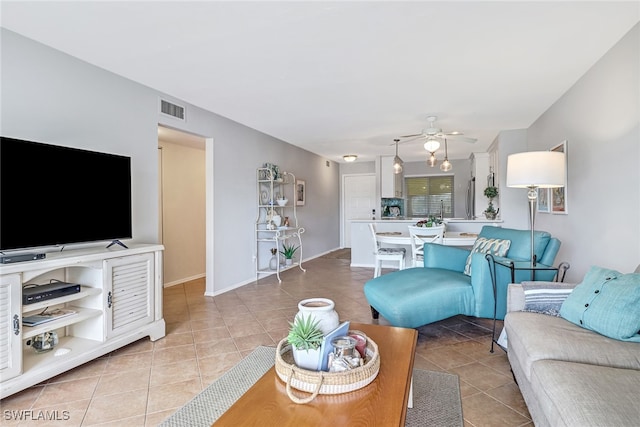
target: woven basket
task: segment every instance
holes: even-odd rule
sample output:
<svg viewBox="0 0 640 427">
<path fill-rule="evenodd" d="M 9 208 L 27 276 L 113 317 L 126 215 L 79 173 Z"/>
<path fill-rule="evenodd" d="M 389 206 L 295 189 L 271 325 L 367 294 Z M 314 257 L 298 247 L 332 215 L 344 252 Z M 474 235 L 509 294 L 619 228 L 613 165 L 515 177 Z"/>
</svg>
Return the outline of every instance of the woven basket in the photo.
<svg viewBox="0 0 640 427">
<path fill-rule="evenodd" d="M 319 394 L 340 394 L 360 389 L 371 383 L 377 377 L 380 367 L 380 359 L 377 344 L 371 339 L 367 337 L 367 347 L 364 365 L 347 371 L 339 372 L 312 371 L 301 368 L 295 365 L 291 346 L 285 338 L 279 342 L 276 353 L 275 369 L 278 376 L 286 385 L 287 396 L 295 403 L 309 403 Z M 295 396 L 292 388 L 312 394 L 310 396 L 302 398 Z M 364 335 L 361 331 L 348 331 L 352 333 Z"/>
</svg>

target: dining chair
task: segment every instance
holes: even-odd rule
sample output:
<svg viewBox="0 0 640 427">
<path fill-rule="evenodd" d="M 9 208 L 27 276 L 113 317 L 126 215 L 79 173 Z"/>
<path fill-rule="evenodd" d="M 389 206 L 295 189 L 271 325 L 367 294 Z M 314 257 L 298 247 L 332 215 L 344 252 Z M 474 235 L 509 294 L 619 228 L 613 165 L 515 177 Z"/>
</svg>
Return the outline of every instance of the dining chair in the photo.
<svg viewBox="0 0 640 427">
<path fill-rule="evenodd" d="M 369 228 L 371 232 L 374 246 L 375 266 L 374 277 L 379 277 L 381 273 L 382 263 L 384 261 L 394 261 L 398 262 L 398 269 L 401 270 L 405 268 L 405 260 L 406 250 L 403 248 L 385 247 L 381 247 L 377 237 L 377 234 L 375 224 L 369 222 Z"/>
<path fill-rule="evenodd" d="M 437 243 L 442 244 L 444 235 L 445 225 L 443 224 L 439 226 L 427 227 L 408 226 L 410 236 L 412 255 L 412 263 L 413 267 L 423 266 L 423 259 L 424 243 Z"/>
</svg>

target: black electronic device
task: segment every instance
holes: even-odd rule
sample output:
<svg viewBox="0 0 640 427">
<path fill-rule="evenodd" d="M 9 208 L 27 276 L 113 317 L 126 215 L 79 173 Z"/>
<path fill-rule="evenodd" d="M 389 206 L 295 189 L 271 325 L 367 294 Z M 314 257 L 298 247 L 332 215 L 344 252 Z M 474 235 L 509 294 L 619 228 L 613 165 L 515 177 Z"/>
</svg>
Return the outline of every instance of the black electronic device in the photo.
<svg viewBox="0 0 640 427">
<path fill-rule="evenodd" d="M 0 251 L 17 250 L 82 243 L 130 239 L 132 235 L 131 198 L 131 157 L 4 137 L 0 137 Z"/>
<path fill-rule="evenodd" d="M 22 294 L 23 298 L 23 305 L 31 304 L 60 297 L 81 292 L 81 286 L 77 284 L 65 282 L 55 282 L 48 284 L 40 285 L 23 288 Z"/>
<path fill-rule="evenodd" d="M 45 259 L 46 255 L 45 253 L 25 253 L 21 254 L 11 255 L 6 255 L 0 256 L 0 263 L 3 264 L 15 263 L 20 262 L 36 260 Z"/>
</svg>

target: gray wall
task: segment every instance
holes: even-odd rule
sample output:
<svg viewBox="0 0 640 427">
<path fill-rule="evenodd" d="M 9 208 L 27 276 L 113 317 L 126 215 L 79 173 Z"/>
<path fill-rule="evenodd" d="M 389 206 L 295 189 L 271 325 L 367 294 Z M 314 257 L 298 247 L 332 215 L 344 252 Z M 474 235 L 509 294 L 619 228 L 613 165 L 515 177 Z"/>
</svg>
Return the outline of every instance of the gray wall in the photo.
<svg viewBox="0 0 640 427">
<path fill-rule="evenodd" d="M 547 230 L 563 241 L 557 260 L 568 260 L 572 264 L 568 274 L 569 280 L 580 281 L 590 266 L 595 265 L 616 269 L 623 272 L 632 272 L 640 262 L 640 26 L 639 23 L 528 129 L 528 151 L 547 150 L 564 140 L 568 140 L 568 162 L 567 215 L 537 214 L 536 228 Z"/>
<path fill-rule="evenodd" d="M 213 151 L 207 153 L 208 161 L 213 165 L 214 251 L 209 255 L 215 265 L 213 278 L 207 277 L 207 294 L 217 294 L 254 280 L 254 226 L 257 210 L 255 170 L 265 162 L 271 162 L 307 181 L 307 205 L 299 209 L 299 223 L 307 229 L 304 240 L 304 257 L 308 259 L 339 247 L 339 199 L 336 195 L 339 188 L 339 168 L 334 161 L 325 166 L 325 159 L 215 114 L 177 100 L 187 107 L 187 119 L 185 123 L 158 115 L 158 99 L 161 93 L 81 61 L 2 28 L 1 123 L 1 135 L 132 156 L 133 232 L 135 242 L 158 242 L 158 193 L 157 129 L 158 123 L 213 139 Z"/>
</svg>

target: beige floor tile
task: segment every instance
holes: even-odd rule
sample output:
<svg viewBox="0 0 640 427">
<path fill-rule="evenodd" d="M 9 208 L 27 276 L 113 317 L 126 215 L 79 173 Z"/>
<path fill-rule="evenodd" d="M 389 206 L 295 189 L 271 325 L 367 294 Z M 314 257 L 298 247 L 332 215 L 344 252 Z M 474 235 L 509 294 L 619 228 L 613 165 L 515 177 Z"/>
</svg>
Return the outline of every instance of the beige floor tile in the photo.
<svg viewBox="0 0 640 427">
<path fill-rule="evenodd" d="M 476 427 L 511 427 L 520 426 L 528 422 L 529 420 L 498 401 L 483 393 L 479 393 L 467 397 L 462 403 L 463 409 L 464 419 Z"/>
<path fill-rule="evenodd" d="M 115 394 L 137 390 L 146 390 L 149 386 L 149 380 L 151 369 L 148 367 L 145 368 L 114 373 L 106 374 L 101 377 L 95 391 L 94 396 L 102 396 Z"/>
<path fill-rule="evenodd" d="M 194 359 L 196 359 L 195 346 L 194 344 L 184 345 L 157 349 L 153 354 L 153 366 L 169 364 L 181 361 L 184 362 Z"/>
<path fill-rule="evenodd" d="M 97 396 L 93 398 L 87 412 L 83 425 L 92 425 L 137 417 L 145 415 L 148 396 L 148 389 L 143 391 L 138 390 L 103 396 Z"/>
<path fill-rule="evenodd" d="M 47 384 L 40 395 L 33 404 L 33 408 L 44 408 L 49 407 L 66 402 L 71 402 L 81 400 L 91 399 L 100 377 L 95 377 Z"/>
<path fill-rule="evenodd" d="M 138 353 L 115 356 L 115 355 L 109 358 L 106 372 L 119 372 L 138 369 L 142 366 L 150 366 L 153 358 L 154 352 L 150 351 L 148 352 Z"/>
<path fill-rule="evenodd" d="M 199 378 L 180 382 L 151 387 L 149 390 L 149 395 L 147 407 L 147 412 L 152 413 L 166 410 L 169 408 L 178 408 L 182 406 L 196 395 L 202 390 L 201 382 Z"/>
<path fill-rule="evenodd" d="M 191 360 L 189 361 L 182 361 L 175 363 L 160 365 L 154 365 L 151 370 L 149 386 L 153 387 L 166 384 L 182 382 L 198 378 L 200 376 L 197 360 Z"/>
</svg>

